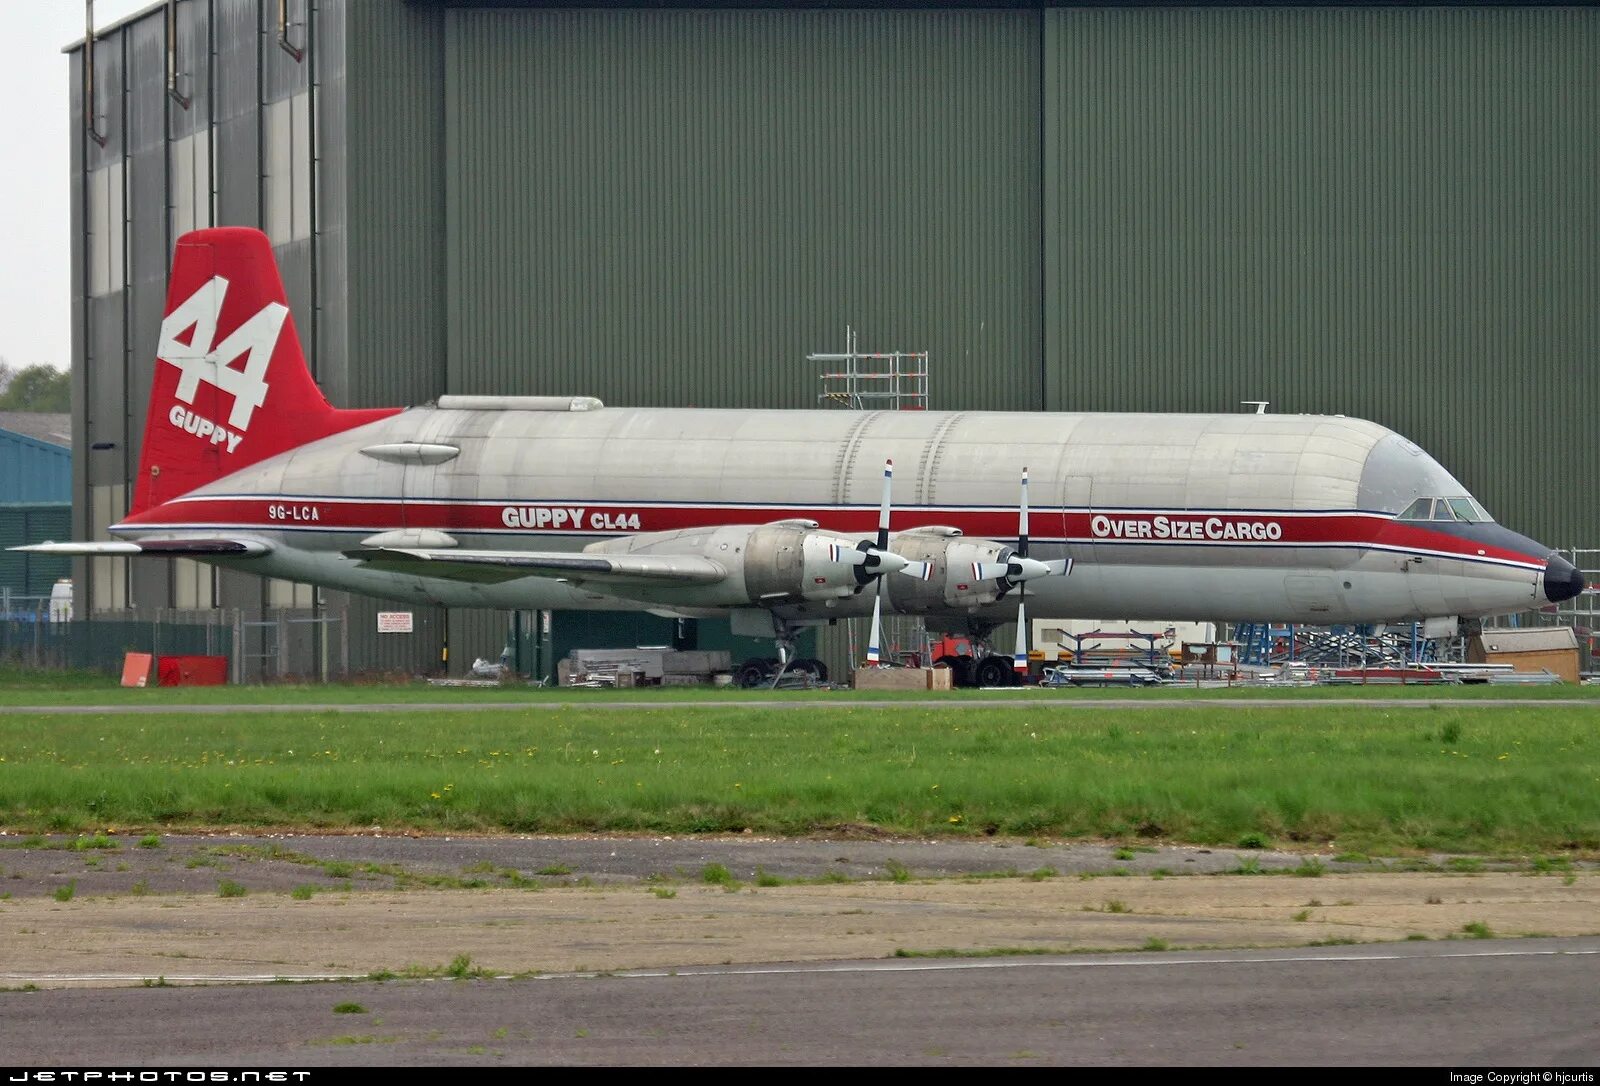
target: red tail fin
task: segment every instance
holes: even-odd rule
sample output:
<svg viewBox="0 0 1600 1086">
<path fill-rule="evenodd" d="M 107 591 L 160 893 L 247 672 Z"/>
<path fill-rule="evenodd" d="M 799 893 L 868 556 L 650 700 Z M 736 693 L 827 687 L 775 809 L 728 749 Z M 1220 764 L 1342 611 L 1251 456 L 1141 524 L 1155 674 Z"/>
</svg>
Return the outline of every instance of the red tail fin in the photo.
<svg viewBox="0 0 1600 1086">
<path fill-rule="evenodd" d="M 255 463 L 306 443 L 395 413 L 399 409 L 337 410 L 330 406 L 310 376 L 269 242 L 259 230 L 227 227 L 200 230 L 185 235 L 177 242 L 162 328 L 131 516 Z"/>
</svg>

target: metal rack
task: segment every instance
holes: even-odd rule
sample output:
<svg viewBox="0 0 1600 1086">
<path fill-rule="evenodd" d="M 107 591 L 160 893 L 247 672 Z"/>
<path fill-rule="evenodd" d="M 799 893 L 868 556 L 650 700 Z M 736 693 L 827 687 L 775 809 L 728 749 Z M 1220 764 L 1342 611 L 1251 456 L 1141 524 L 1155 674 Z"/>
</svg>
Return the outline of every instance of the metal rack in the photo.
<svg viewBox="0 0 1600 1086">
<path fill-rule="evenodd" d="M 807 356 L 808 361 L 829 367 L 818 376 L 823 387 L 818 395 L 819 406 L 855 409 L 926 410 L 928 398 L 928 352 L 863 352 L 859 350 L 856 330 L 846 326 L 847 350 L 842 353 L 814 353 Z"/>
<path fill-rule="evenodd" d="M 1321 626 L 1245 624 L 1235 626 L 1234 637 L 1241 645 L 1240 662 L 1253 666 L 1268 667 L 1291 663 L 1338 667 L 1378 666 L 1393 667 L 1453 658 L 1446 643 L 1421 638 L 1421 625 L 1415 623 L 1381 629 L 1373 625 L 1341 625 Z"/>
</svg>

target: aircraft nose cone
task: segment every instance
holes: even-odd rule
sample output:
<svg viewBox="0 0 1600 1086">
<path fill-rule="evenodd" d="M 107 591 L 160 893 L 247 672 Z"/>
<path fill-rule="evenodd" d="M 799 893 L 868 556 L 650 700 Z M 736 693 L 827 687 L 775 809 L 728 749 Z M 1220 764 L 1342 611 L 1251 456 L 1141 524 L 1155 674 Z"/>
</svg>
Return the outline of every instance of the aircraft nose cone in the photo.
<svg viewBox="0 0 1600 1086">
<path fill-rule="evenodd" d="M 1544 589 L 1547 599 L 1554 603 L 1559 603 L 1577 596 L 1584 591 L 1586 585 L 1582 573 L 1568 561 L 1558 555 L 1551 555 L 1547 562 L 1544 578 Z"/>
</svg>

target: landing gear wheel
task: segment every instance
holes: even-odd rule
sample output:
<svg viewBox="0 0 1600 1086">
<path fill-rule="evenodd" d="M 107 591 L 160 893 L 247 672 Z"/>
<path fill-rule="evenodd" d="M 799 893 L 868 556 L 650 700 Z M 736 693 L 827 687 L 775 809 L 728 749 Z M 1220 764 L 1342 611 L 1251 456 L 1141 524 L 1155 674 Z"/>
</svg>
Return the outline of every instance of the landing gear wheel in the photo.
<svg viewBox="0 0 1600 1086">
<path fill-rule="evenodd" d="M 953 656 L 945 655 L 935 661 L 935 667 L 947 667 L 952 673 L 952 685 L 958 688 L 969 688 L 975 686 L 973 660 L 966 656 Z"/>
<path fill-rule="evenodd" d="M 765 685 L 771 672 L 764 661 L 756 660 L 751 660 L 743 664 L 736 674 L 736 682 L 739 687 L 749 689 Z"/>
<path fill-rule="evenodd" d="M 975 676 L 977 685 L 981 687 L 1005 687 L 1015 685 L 1012 661 L 994 654 L 986 657 L 977 664 Z"/>
</svg>

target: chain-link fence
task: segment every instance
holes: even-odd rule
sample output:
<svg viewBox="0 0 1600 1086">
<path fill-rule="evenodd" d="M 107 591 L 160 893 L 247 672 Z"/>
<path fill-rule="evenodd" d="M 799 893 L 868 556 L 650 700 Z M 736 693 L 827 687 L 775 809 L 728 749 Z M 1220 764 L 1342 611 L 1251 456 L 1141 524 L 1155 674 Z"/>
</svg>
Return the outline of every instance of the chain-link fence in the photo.
<svg viewBox="0 0 1600 1086">
<path fill-rule="evenodd" d="M 76 619 L 45 597 L 9 596 L 0 610 L 0 663 L 35 670 L 76 670 L 120 674 L 127 653 L 145 653 L 155 656 L 226 656 L 230 683 L 339 681 L 351 674 L 345 613 L 296 609 L 247 610 L 243 609 L 156 610 L 104 612 L 91 619 Z"/>
<path fill-rule="evenodd" d="M 66 618 L 58 611 L 52 614 L 48 598 L 11 597 L 10 606 L 0 617 L 0 662 L 38 670 L 84 670 L 120 674 L 125 654 L 233 656 L 234 630 L 226 612 L 157 612 L 146 615 L 122 612 L 92 621 Z"/>
</svg>

